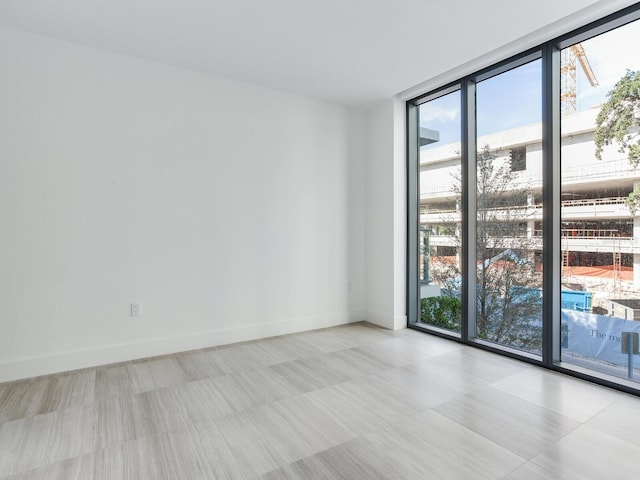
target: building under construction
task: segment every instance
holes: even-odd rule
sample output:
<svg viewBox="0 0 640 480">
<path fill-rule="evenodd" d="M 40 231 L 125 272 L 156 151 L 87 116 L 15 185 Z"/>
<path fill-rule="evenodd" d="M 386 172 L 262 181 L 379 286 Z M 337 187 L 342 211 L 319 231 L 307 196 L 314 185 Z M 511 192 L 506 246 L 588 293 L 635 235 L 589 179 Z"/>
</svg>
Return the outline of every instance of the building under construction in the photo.
<svg viewBox="0 0 640 480">
<path fill-rule="evenodd" d="M 562 123 L 562 232 L 561 244 L 564 276 L 597 277 L 606 282 L 609 295 L 624 290 L 631 296 L 640 296 L 640 217 L 632 213 L 624 202 L 640 178 L 640 171 L 633 168 L 624 154 L 619 152 L 615 146 L 605 147 L 601 160 L 596 159 L 593 137 L 598 108 L 567 114 Z M 540 123 L 499 132 L 479 138 L 478 145 L 490 145 L 497 165 L 511 169 L 514 179 L 509 188 L 524 189 L 528 192 L 526 200 L 521 205 L 509 205 L 511 220 L 516 216 L 521 227 L 512 242 L 528 245 L 530 257 L 542 268 L 542 152 Z M 451 261 L 459 255 L 459 238 L 455 230 L 460 223 L 459 189 L 452 188 L 451 183 L 460 167 L 460 157 L 456 145 L 443 145 L 422 150 L 420 164 L 421 225 L 429 234 L 429 253 L 432 259 L 447 257 Z"/>
<path fill-rule="evenodd" d="M 581 66 L 581 70 L 592 88 L 598 85 L 598 81 L 589 61 L 582 43 L 578 43 L 561 51 L 561 114 L 565 116 L 575 113 L 578 109 L 577 100 L 578 78 L 578 64 Z"/>
</svg>

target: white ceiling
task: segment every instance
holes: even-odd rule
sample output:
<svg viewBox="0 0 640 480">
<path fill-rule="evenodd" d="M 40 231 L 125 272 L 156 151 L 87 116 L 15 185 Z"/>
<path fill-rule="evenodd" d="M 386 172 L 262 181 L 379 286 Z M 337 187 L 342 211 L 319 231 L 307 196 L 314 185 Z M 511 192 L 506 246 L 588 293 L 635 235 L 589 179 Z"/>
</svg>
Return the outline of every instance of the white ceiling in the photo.
<svg viewBox="0 0 640 480">
<path fill-rule="evenodd" d="M 107 50 L 296 93 L 349 104 L 362 104 L 389 97 L 509 44 L 528 46 L 576 26 L 575 20 L 590 19 L 634 2 L 623 0 L 242 0 L 0 0 L 0 25 Z"/>
</svg>

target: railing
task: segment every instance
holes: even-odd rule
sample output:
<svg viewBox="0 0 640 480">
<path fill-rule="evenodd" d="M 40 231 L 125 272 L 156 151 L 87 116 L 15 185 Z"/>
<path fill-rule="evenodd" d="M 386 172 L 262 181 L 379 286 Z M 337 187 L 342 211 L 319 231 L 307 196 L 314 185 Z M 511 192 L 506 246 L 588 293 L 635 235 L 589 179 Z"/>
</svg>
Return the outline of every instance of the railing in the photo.
<svg viewBox="0 0 640 480">
<path fill-rule="evenodd" d="M 633 241 L 633 235 L 626 235 L 618 230 L 612 229 L 561 229 L 561 237 L 564 239 L 604 239 L 609 240 L 613 239 L 623 241 Z M 444 230 L 441 232 L 433 231 L 431 234 L 432 237 L 445 236 L 451 236 L 453 232 Z M 508 236 L 516 238 L 528 238 L 528 234 L 524 230 L 521 234 L 513 233 Z M 532 230 L 532 237 L 537 238 L 542 238 L 543 230 Z"/>
<path fill-rule="evenodd" d="M 612 239 L 624 241 L 634 240 L 632 235 L 626 235 L 615 229 L 561 229 L 561 237 L 564 239 Z M 533 237 L 542 237 L 542 230 L 533 230 Z"/>
<path fill-rule="evenodd" d="M 562 238 L 591 239 L 600 239 L 633 240 L 633 236 L 623 236 L 619 230 L 611 229 L 562 229 L 561 234 Z"/>
<path fill-rule="evenodd" d="M 433 195 L 440 194 L 457 194 L 459 197 L 459 193 L 455 192 L 455 191 L 451 185 L 447 185 L 443 186 L 434 186 L 428 189 L 428 191 L 424 191 L 420 193 L 420 198 L 426 198 Z"/>
<path fill-rule="evenodd" d="M 619 177 L 623 176 L 636 178 L 640 175 L 640 171 L 633 168 L 626 159 L 623 160 L 605 161 L 579 166 L 569 167 L 561 171 L 563 182 L 567 183 L 576 180 L 602 178 Z"/>
<path fill-rule="evenodd" d="M 425 207 L 424 205 L 420 207 L 420 214 L 424 215 L 425 214 L 436 215 L 449 214 L 453 215 L 461 213 L 457 210 L 453 209 L 428 209 L 426 205 Z"/>
<path fill-rule="evenodd" d="M 577 207 L 586 207 L 591 206 L 595 207 L 607 205 L 624 205 L 627 197 L 609 197 L 605 198 L 583 199 L 569 200 L 561 201 L 561 206 L 564 208 Z M 420 208 L 420 214 L 455 214 L 460 212 L 454 209 L 428 209 L 427 205 L 422 205 Z M 544 206 L 541 204 L 533 204 L 535 205 L 517 206 L 509 207 L 509 211 L 515 211 L 540 210 Z M 506 210 L 505 208 L 499 207 L 485 209 L 488 211 L 493 211 Z"/>
<path fill-rule="evenodd" d="M 624 205 L 627 197 L 609 197 L 607 198 L 583 199 L 570 200 L 566 200 L 561 203 L 562 207 L 570 207 L 577 206 L 575 207 L 586 206 L 613 205 Z"/>
</svg>

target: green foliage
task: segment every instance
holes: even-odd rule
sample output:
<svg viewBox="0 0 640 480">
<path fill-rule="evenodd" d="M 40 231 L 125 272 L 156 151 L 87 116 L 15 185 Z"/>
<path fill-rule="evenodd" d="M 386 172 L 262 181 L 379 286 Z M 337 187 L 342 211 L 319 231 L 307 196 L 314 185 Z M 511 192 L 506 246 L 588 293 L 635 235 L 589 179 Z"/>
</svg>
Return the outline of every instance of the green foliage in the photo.
<svg viewBox="0 0 640 480">
<path fill-rule="evenodd" d="M 594 136 L 596 149 L 595 156 L 601 160 L 603 147 L 611 144 L 615 141 L 619 145 L 619 153 L 627 153 L 630 164 L 637 167 L 640 162 L 640 144 L 638 132 L 640 125 L 640 71 L 636 72 L 628 70 L 607 95 L 607 100 L 603 105 L 596 119 L 597 126 Z"/>
<path fill-rule="evenodd" d="M 630 193 L 625 201 L 625 204 L 628 208 L 632 215 L 635 215 L 638 210 L 640 210 L 640 183 L 634 187 L 634 190 Z"/>
<path fill-rule="evenodd" d="M 476 258 L 478 265 L 476 272 L 476 325 L 478 337 L 493 342 L 529 351 L 538 351 L 541 347 L 541 330 L 536 325 L 542 309 L 536 296 L 521 292 L 536 292 L 540 282 L 535 272 L 534 263 L 530 258 L 533 245 L 526 232 L 526 222 L 530 220 L 529 214 L 521 208 L 527 205 L 528 192 L 526 188 L 514 188 L 516 176 L 508 164 L 501 164 L 488 145 L 477 154 L 477 193 Z"/>
<path fill-rule="evenodd" d="M 431 325 L 460 333 L 460 327 L 462 307 L 460 298 L 444 296 L 425 298 L 421 299 L 421 321 Z"/>
<path fill-rule="evenodd" d="M 520 186 L 518 173 L 513 172 L 509 163 L 499 158 L 487 144 L 477 154 L 476 160 L 477 170 L 476 197 L 477 213 L 475 237 L 470 243 L 475 245 L 477 267 L 475 272 L 468 272 L 476 275 L 476 336 L 488 341 L 532 352 L 539 352 L 542 344 L 541 325 L 541 303 L 540 299 L 541 275 L 535 271 L 535 265 L 532 253 L 535 247 L 534 240 L 527 234 L 527 223 L 533 218 L 527 208 L 530 192 L 526 185 Z M 457 298 L 460 294 L 460 279 L 462 272 L 457 264 L 442 263 L 432 270 L 432 280 L 439 285 L 443 293 Z M 449 320 L 436 300 L 430 300 L 422 304 L 423 322 L 460 332 L 460 324 Z M 459 173 L 454 179 L 453 191 L 457 194 L 463 193 L 461 179 Z M 456 234 L 457 249 L 462 249 L 462 238 Z"/>
</svg>

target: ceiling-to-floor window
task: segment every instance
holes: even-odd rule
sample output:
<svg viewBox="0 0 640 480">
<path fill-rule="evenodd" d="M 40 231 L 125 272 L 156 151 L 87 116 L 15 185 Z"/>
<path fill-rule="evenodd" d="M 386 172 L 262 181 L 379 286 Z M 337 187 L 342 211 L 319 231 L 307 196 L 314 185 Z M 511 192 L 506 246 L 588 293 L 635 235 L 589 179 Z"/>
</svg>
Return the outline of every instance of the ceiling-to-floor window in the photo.
<svg viewBox="0 0 640 480">
<path fill-rule="evenodd" d="M 638 141 L 638 128 L 640 124 L 640 53 L 636 47 L 640 38 L 640 21 L 635 21 L 597 36 L 576 42 L 568 41 L 561 51 L 561 227 L 562 280 L 561 295 L 562 361 L 640 383 L 640 372 L 633 364 L 635 353 L 623 353 L 623 332 L 629 332 L 631 339 L 640 332 L 640 180 Z"/>
<path fill-rule="evenodd" d="M 476 338 L 540 355 L 542 350 L 542 238 L 535 225 L 542 220 L 541 198 L 542 176 L 541 60 L 537 59 L 476 83 L 476 124 L 477 136 L 475 205 L 476 209 L 476 234 L 472 243 L 476 251 L 475 281 L 476 303 Z"/>
<path fill-rule="evenodd" d="M 452 332 L 460 333 L 462 307 L 461 298 L 461 212 L 460 208 L 461 188 L 461 120 L 460 89 L 455 90 L 428 100 L 418 107 L 419 123 L 419 217 L 418 242 L 419 322 Z"/>
<path fill-rule="evenodd" d="M 640 33 L 640 8 L 632 7 L 614 15 L 408 102 L 408 317 L 411 326 L 499 352 L 637 392 L 640 380 L 640 355 L 636 352 L 640 330 L 640 58 L 636 46 Z"/>
</svg>

